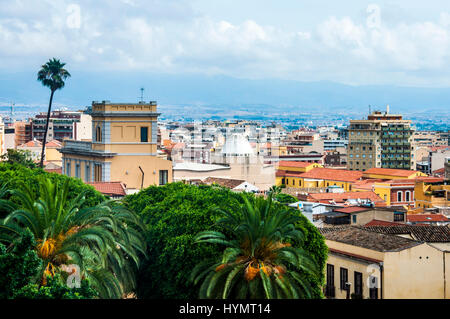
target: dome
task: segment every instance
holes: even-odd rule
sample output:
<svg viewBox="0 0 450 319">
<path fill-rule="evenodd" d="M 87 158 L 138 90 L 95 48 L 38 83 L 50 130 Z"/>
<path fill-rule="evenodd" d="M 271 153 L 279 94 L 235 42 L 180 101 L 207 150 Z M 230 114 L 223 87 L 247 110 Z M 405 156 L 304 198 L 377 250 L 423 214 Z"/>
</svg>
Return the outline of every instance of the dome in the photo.
<svg viewBox="0 0 450 319">
<path fill-rule="evenodd" d="M 250 144 L 246 138 L 243 135 L 239 134 L 234 134 L 230 137 L 227 137 L 224 145 L 222 149 L 221 154 L 222 154 L 226 156 L 248 156 L 253 154 L 253 150 Z"/>
</svg>

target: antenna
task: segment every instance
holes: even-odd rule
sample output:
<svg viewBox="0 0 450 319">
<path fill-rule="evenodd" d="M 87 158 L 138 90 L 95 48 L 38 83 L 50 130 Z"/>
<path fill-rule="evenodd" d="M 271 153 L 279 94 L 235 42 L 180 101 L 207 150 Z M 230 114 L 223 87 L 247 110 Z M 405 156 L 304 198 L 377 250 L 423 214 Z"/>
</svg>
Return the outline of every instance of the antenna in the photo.
<svg viewBox="0 0 450 319">
<path fill-rule="evenodd" d="M 371 113 L 371 105 L 369 103 L 369 116 Z"/>
<path fill-rule="evenodd" d="M 144 88 L 142 87 L 141 86 L 140 91 L 141 91 L 140 102 L 144 102 L 143 96 L 144 92 Z"/>
</svg>

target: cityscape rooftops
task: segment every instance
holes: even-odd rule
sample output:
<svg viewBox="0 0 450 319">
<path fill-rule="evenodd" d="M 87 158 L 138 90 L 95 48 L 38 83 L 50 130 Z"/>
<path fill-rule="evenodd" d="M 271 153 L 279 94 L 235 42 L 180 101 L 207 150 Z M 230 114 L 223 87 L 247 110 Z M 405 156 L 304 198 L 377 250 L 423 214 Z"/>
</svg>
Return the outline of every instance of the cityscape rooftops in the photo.
<svg viewBox="0 0 450 319">
<path fill-rule="evenodd" d="M 123 183 L 119 182 L 90 182 L 86 184 L 88 184 L 93 186 L 96 190 L 105 195 L 113 197 L 121 197 L 126 195 L 125 189 L 125 185 Z"/>
<path fill-rule="evenodd" d="M 400 176 L 405 177 L 409 177 L 419 172 L 418 171 L 401 169 L 380 168 L 371 168 L 367 170 L 366 170 L 363 175 L 365 176 L 370 174 L 377 175 Z"/>
<path fill-rule="evenodd" d="M 352 171 L 339 169 L 323 168 L 315 168 L 310 171 L 302 174 L 299 176 L 303 178 L 326 180 L 351 182 L 358 181 L 362 177 L 363 173 L 359 171 Z"/>
</svg>

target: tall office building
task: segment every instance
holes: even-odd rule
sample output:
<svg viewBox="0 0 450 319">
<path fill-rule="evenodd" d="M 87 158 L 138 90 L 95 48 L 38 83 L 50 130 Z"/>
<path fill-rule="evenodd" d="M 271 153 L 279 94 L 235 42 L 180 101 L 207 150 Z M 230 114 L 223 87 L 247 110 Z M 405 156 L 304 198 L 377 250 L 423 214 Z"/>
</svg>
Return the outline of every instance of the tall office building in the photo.
<svg viewBox="0 0 450 319">
<path fill-rule="evenodd" d="M 347 150 L 348 156 L 348 168 L 351 170 L 357 170 L 364 171 L 374 167 L 381 168 L 410 169 L 415 167 L 415 161 L 413 153 L 414 145 L 411 144 L 411 137 L 414 130 L 410 120 L 403 120 L 402 115 L 389 114 L 389 105 L 386 112 L 376 111 L 369 115 L 366 120 L 350 120 L 349 131 L 349 142 Z"/>
</svg>

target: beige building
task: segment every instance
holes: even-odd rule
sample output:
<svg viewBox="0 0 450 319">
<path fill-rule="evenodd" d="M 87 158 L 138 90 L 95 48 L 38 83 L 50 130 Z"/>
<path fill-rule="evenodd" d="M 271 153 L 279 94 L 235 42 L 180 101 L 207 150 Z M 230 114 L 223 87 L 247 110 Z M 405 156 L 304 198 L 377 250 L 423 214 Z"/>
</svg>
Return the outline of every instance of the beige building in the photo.
<svg viewBox="0 0 450 319">
<path fill-rule="evenodd" d="M 384 234 L 369 228 L 371 230 L 353 226 L 346 226 L 335 228 L 324 228 L 320 229 L 326 240 L 326 244 L 329 248 L 326 271 L 326 284 L 324 288 L 325 295 L 329 298 L 344 299 L 348 298 L 377 299 L 449 299 L 450 293 L 450 283 L 447 279 L 450 273 L 450 252 L 448 248 L 449 237 L 447 232 L 444 245 L 428 243 L 426 239 L 416 240 L 405 234 Z"/>
<path fill-rule="evenodd" d="M 80 178 L 86 182 L 123 182 L 128 189 L 139 189 L 154 185 L 163 185 L 172 181 L 172 162 L 157 157 L 157 121 L 158 115 L 156 102 L 144 103 L 111 103 L 104 101 L 102 102 L 93 102 L 91 114 L 92 118 L 92 132 L 93 140 L 81 141 L 65 140 L 61 152 L 63 156 L 63 174 Z"/>
<path fill-rule="evenodd" d="M 409 169 L 415 166 L 415 159 L 411 156 L 414 152 L 411 143 L 411 136 L 413 132 L 413 128 L 410 120 L 403 120 L 402 115 L 389 114 L 389 109 L 385 112 L 376 111 L 369 115 L 366 120 L 351 120 L 349 127 L 349 142 L 347 152 L 348 156 L 347 158 L 348 168 L 351 170 L 357 170 L 364 171 L 373 167 Z"/>
</svg>

